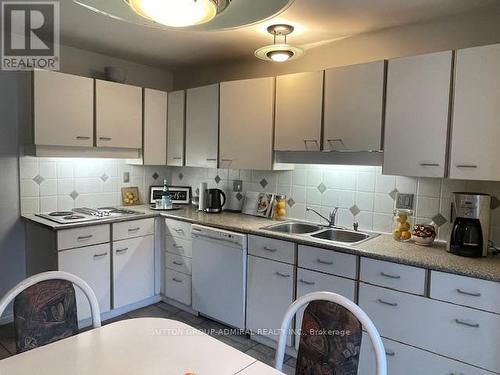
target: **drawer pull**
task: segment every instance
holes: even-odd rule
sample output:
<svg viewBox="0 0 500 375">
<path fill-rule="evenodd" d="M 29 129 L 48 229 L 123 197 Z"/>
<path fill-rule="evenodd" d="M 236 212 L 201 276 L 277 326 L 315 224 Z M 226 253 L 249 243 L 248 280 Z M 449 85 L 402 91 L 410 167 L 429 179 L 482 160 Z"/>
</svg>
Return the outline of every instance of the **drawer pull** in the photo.
<svg viewBox="0 0 500 375">
<path fill-rule="evenodd" d="M 172 264 L 179 266 L 182 266 L 183 264 L 183 263 L 175 261 L 172 261 Z"/>
<path fill-rule="evenodd" d="M 93 235 L 87 235 L 83 236 L 78 236 L 77 239 L 78 241 L 82 241 L 87 240 L 93 237 Z"/>
<path fill-rule="evenodd" d="M 472 323 L 459 319 L 455 319 L 455 322 L 458 324 L 474 328 L 479 328 L 480 325 L 477 323 Z"/>
<path fill-rule="evenodd" d="M 130 228 L 129 227 L 128 232 L 136 232 L 140 230 L 140 227 L 135 227 L 137 228 Z"/>
<path fill-rule="evenodd" d="M 128 248 L 121 248 L 123 249 L 118 249 L 116 250 L 116 254 L 121 254 L 126 252 L 127 250 L 128 252 Z"/>
<path fill-rule="evenodd" d="M 173 157 L 173 160 L 180 160 L 183 158 L 179 156 L 180 157 Z"/>
<path fill-rule="evenodd" d="M 93 258 L 96 259 L 104 257 L 108 255 L 108 254 L 109 253 L 106 252 L 102 253 L 94 254 Z"/>
<path fill-rule="evenodd" d="M 110 141 L 113 139 L 110 137 L 99 137 L 99 140 L 106 141 Z"/>
<path fill-rule="evenodd" d="M 88 140 L 92 137 L 86 136 L 76 136 L 76 139 L 79 140 Z"/>
<path fill-rule="evenodd" d="M 301 279 L 299 281 L 304 284 L 309 285 L 314 285 L 317 283 L 308 281 Z"/>
<path fill-rule="evenodd" d="M 398 306 L 398 304 L 396 303 L 388 302 L 384 300 L 380 299 L 378 299 L 378 302 L 382 304 L 394 307 Z"/>
<path fill-rule="evenodd" d="M 475 168 L 479 167 L 476 165 L 472 165 L 462 164 L 460 165 L 456 165 L 457 168 Z"/>
<path fill-rule="evenodd" d="M 458 287 L 457 291 L 460 295 L 461 294 L 474 297 L 480 297 L 481 295 L 481 293 L 469 292 L 463 290 L 459 288 Z"/>
<path fill-rule="evenodd" d="M 291 276 L 290 274 L 284 274 L 280 272 L 277 271 L 276 274 L 277 275 L 281 277 L 288 278 L 292 277 Z"/>
<path fill-rule="evenodd" d="M 217 159 L 215 158 L 206 158 L 206 161 L 217 161 Z"/>
<path fill-rule="evenodd" d="M 182 249 L 185 248 L 181 245 L 173 244 L 173 247 L 177 249 Z"/>
<path fill-rule="evenodd" d="M 173 281 L 178 283 L 182 283 L 183 281 L 174 277 L 175 278 L 172 278 Z"/>
<path fill-rule="evenodd" d="M 388 274 L 384 272 L 381 272 L 380 275 L 388 278 L 395 279 L 401 279 L 401 276 Z"/>
<path fill-rule="evenodd" d="M 385 353 L 386 355 L 392 357 L 396 355 L 397 354 L 393 351 L 388 351 L 388 349 Z"/>
<path fill-rule="evenodd" d="M 419 163 L 420 166 L 425 167 L 437 167 L 441 164 L 437 163 L 430 163 L 423 162 Z"/>
<path fill-rule="evenodd" d="M 264 246 L 263 249 L 270 252 L 275 252 L 278 250 L 275 248 L 270 248 L 266 246 Z"/>
<path fill-rule="evenodd" d="M 173 230 L 177 233 L 184 233 L 184 230 L 180 228 L 176 228 Z"/>
<path fill-rule="evenodd" d="M 325 261 L 318 258 L 317 261 L 318 263 L 326 265 L 332 265 L 335 263 L 332 261 Z"/>
</svg>

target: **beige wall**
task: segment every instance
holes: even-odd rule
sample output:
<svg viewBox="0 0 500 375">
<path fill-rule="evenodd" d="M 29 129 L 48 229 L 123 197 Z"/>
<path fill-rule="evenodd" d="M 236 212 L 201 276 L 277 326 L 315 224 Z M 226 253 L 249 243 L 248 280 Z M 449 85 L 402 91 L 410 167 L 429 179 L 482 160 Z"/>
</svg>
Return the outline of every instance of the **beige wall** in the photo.
<svg viewBox="0 0 500 375">
<path fill-rule="evenodd" d="M 222 81 L 284 74 L 305 71 L 321 70 L 326 68 L 404 56 L 490 44 L 500 42 L 500 6 L 496 12 L 465 14 L 423 24 L 416 24 L 386 29 L 371 33 L 362 34 L 334 42 L 327 45 L 306 51 L 306 55 L 301 59 L 282 64 L 261 61 L 254 59 L 204 67 L 199 67 L 174 71 L 174 88 L 179 89 L 193 87 Z"/>
</svg>

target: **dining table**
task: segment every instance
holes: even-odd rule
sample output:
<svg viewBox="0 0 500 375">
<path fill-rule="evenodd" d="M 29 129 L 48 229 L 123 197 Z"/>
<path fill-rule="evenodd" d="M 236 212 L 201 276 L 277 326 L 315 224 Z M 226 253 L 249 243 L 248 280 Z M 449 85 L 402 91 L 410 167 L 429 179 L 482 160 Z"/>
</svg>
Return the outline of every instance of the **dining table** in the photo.
<svg viewBox="0 0 500 375">
<path fill-rule="evenodd" d="M 132 375 L 278 375 L 283 373 L 222 342 L 199 330 L 179 321 L 160 318 L 135 318 L 116 322 L 75 335 L 13 356 L 0 361 L 0 375 Z"/>
</svg>

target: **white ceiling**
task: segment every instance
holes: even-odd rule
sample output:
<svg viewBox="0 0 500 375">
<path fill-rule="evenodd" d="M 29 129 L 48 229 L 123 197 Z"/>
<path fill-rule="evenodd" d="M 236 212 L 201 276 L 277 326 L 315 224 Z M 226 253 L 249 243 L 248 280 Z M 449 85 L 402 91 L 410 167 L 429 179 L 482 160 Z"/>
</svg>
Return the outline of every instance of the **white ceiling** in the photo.
<svg viewBox="0 0 500 375">
<path fill-rule="evenodd" d="M 255 49 L 261 46 L 272 42 L 272 38 L 265 30 L 268 25 L 284 21 L 295 26 L 296 30 L 289 38 L 290 43 L 306 48 L 311 48 L 339 38 L 399 25 L 421 22 L 433 19 L 477 10 L 481 8 L 498 6 L 499 0 L 295 0 L 293 4 L 281 14 L 272 19 L 259 24 L 230 31 L 201 32 L 166 30 L 144 27 L 118 20 L 93 12 L 78 5 L 69 0 L 63 0 L 61 4 L 61 42 L 65 44 L 128 59 L 147 64 L 172 68 L 246 57 L 251 58 Z M 108 1 L 124 1 L 122 0 L 104 0 Z"/>
</svg>

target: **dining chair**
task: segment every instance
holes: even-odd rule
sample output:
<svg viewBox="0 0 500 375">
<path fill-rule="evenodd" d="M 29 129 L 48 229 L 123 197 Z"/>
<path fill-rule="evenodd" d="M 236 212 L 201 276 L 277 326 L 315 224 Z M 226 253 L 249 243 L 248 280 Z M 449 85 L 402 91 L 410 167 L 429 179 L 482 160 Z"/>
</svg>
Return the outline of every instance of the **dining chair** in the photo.
<svg viewBox="0 0 500 375">
<path fill-rule="evenodd" d="M 100 312 L 97 299 L 92 289 L 84 280 L 70 273 L 59 271 L 51 271 L 34 275 L 22 281 L 6 293 L 0 301 L 0 316 L 13 300 L 14 323 L 17 354 L 74 335 L 78 333 L 78 324 L 75 285 L 82 291 L 90 303 L 91 313 L 94 329 L 101 326 Z"/>
<path fill-rule="evenodd" d="M 358 366 L 362 336 L 362 327 L 366 330 L 375 352 L 376 362 L 376 375 L 387 375 L 387 365 L 384 346 L 378 331 L 369 317 L 361 308 L 347 298 L 335 293 L 327 292 L 312 292 L 299 298 L 290 305 L 285 314 L 281 327 L 279 340 L 275 360 L 275 368 L 280 371 L 282 370 L 288 331 L 291 321 L 299 309 L 308 304 L 303 316 L 295 375 L 328 374 L 357 375 Z"/>
</svg>

